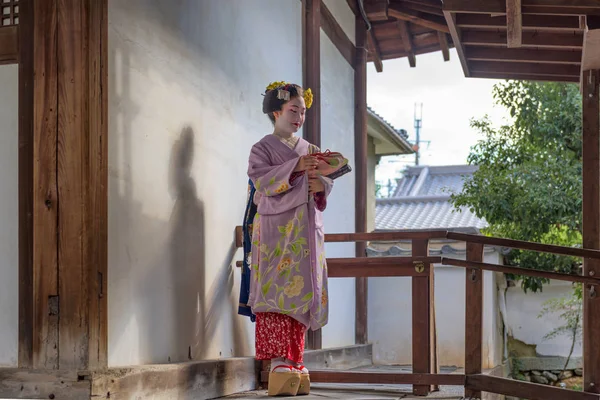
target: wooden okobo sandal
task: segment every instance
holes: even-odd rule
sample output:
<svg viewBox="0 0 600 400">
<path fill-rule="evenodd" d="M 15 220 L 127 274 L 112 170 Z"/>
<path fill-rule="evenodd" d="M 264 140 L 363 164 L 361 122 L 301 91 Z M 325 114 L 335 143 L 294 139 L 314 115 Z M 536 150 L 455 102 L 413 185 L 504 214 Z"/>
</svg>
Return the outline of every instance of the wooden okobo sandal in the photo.
<svg viewBox="0 0 600 400">
<path fill-rule="evenodd" d="M 268 389 L 268 396 L 296 396 L 300 387 L 301 375 L 295 368 L 285 364 L 280 364 L 271 369 L 269 374 Z"/>
<path fill-rule="evenodd" d="M 303 365 L 299 365 L 301 366 L 294 367 L 300 374 L 300 385 L 297 394 L 298 396 L 303 395 L 308 395 L 310 392 L 310 377 L 308 369 Z"/>
</svg>

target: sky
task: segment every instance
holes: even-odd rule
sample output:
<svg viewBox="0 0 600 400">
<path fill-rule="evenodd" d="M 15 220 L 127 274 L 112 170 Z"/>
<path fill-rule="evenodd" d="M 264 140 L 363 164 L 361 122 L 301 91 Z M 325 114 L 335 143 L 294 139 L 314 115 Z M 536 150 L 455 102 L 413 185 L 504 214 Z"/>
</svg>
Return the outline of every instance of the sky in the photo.
<svg viewBox="0 0 600 400">
<path fill-rule="evenodd" d="M 383 72 L 377 73 L 372 62 L 368 64 L 367 75 L 367 103 L 377 113 L 398 129 L 404 129 L 408 132 L 411 143 L 415 140 L 414 117 L 415 103 L 422 103 L 422 119 L 421 140 L 430 142 L 421 144 L 420 165 L 455 165 L 466 164 L 470 149 L 481 138 L 476 130 L 470 127 L 470 120 L 488 115 L 493 122 L 499 125 L 505 120 L 506 112 L 502 107 L 495 105 L 492 95 L 492 87 L 500 80 L 465 78 L 455 49 L 450 50 L 450 61 L 444 62 L 441 52 L 417 56 L 416 67 L 411 69 L 406 58 L 383 61 Z M 400 176 L 399 171 L 410 165 L 414 165 L 414 156 L 404 157 L 384 157 L 377 168 L 376 180 L 386 181 Z"/>
</svg>

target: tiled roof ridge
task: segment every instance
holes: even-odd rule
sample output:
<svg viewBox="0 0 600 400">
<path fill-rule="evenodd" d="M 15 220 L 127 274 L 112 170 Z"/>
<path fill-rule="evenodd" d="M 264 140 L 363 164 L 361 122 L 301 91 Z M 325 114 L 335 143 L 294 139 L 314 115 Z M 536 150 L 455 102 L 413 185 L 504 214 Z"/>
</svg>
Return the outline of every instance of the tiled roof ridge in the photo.
<svg viewBox="0 0 600 400">
<path fill-rule="evenodd" d="M 408 140 L 408 134 L 406 130 L 402 129 L 398 129 L 383 117 L 379 114 L 372 108 L 368 106 L 367 105 L 367 109 L 374 115 L 382 122 L 387 125 L 400 136 L 404 139 Z"/>
</svg>

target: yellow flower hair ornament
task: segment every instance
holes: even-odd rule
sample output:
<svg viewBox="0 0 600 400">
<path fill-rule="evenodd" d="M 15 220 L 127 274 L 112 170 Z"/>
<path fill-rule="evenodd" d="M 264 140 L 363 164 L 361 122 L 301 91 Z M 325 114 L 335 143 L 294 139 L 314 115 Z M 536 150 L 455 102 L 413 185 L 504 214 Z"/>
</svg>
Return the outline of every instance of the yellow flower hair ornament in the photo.
<svg viewBox="0 0 600 400">
<path fill-rule="evenodd" d="M 307 109 L 310 109 L 312 105 L 313 101 L 313 97 L 312 90 L 309 88 L 307 88 L 304 92 L 303 96 L 304 98 L 305 104 Z"/>
</svg>

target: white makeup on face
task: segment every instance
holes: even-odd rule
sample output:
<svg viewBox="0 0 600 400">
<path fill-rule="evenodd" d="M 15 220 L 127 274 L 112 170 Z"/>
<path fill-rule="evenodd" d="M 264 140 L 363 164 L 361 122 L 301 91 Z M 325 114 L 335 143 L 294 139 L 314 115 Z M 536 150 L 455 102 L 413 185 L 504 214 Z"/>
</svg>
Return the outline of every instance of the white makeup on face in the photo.
<svg viewBox="0 0 600 400">
<path fill-rule="evenodd" d="M 304 99 L 301 97 L 295 97 L 283 106 L 281 111 L 275 113 L 276 118 L 275 129 L 276 134 L 289 137 L 298 131 L 302 126 L 304 122 L 306 109 Z"/>
</svg>

